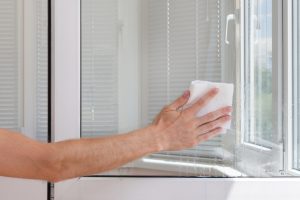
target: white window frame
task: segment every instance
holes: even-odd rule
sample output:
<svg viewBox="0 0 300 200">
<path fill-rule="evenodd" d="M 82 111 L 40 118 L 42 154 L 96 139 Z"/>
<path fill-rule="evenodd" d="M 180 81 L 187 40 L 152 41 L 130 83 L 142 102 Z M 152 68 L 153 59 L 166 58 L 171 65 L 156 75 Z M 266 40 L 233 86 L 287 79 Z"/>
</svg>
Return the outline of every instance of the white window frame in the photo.
<svg viewBox="0 0 300 200">
<path fill-rule="evenodd" d="M 240 199 L 269 199 L 278 200 L 288 196 L 290 200 L 298 199 L 300 192 L 298 188 L 300 182 L 300 178 L 270 178 L 266 179 L 260 178 L 219 178 L 215 179 L 203 178 L 120 178 L 98 177 L 93 178 L 82 177 L 55 184 L 54 194 L 56 199 L 60 200 L 73 199 L 97 199 L 101 198 L 108 199 L 139 199 L 142 194 L 144 199 L 166 199 L 171 198 L 175 200 L 184 199 L 209 199 L 220 200 L 226 197 L 231 200 Z M 53 62 L 52 71 L 53 75 L 52 108 L 52 128 L 55 141 L 59 141 L 69 139 L 80 138 L 80 0 L 54 0 L 52 6 L 53 26 Z"/>
<path fill-rule="evenodd" d="M 288 120 L 293 118 L 293 74 L 293 40 L 292 42 L 293 36 L 293 4 L 292 0 L 288 0 L 284 2 L 284 12 L 286 12 L 284 16 L 284 25 L 283 29 L 284 39 L 284 48 L 285 50 L 283 55 L 284 69 L 285 84 L 284 87 L 284 98 L 286 102 L 284 109 L 286 113 L 285 118 L 285 125 L 284 130 L 286 130 L 285 135 L 286 135 L 285 140 L 285 147 L 286 145 L 285 154 L 285 170 L 290 174 L 296 176 L 300 176 L 300 171 L 293 168 L 293 150 L 294 152 L 293 145 L 293 120 Z"/>
<path fill-rule="evenodd" d="M 241 137 L 239 142 L 238 142 L 243 150 L 243 157 L 246 158 L 242 160 L 241 165 L 245 167 L 244 163 L 248 163 L 249 169 L 246 170 L 252 175 L 251 169 L 263 164 L 263 162 L 271 157 L 275 159 L 272 168 L 272 172 L 279 172 L 272 175 L 286 175 L 282 172 L 284 169 L 283 147 L 284 143 L 283 138 L 286 133 L 283 132 L 283 128 L 284 124 L 282 110 L 284 103 L 286 99 L 282 99 L 283 93 L 283 85 L 284 81 L 283 72 L 283 53 L 282 55 L 283 47 L 283 33 L 282 26 L 283 18 L 286 14 L 282 6 L 288 2 L 284 0 L 273 0 L 272 5 L 272 45 L 273 51 L 272 50 L 273 85 L 273 110 L 275 110 L 278 115 L 273 117 L 273 128 L 274 132 L 273 137 L 273 142 L 276 141 L 274 148 L 270 148 L 255 144 L 245 141 L 245 117 L 247 113 L 244 109 L 245 99 L 243 88 L 245 84 L 244 79 L 245 73 L 242 67 L 240 72 L 241 80 L 241 106 Z M 240 47 L 241 45 L 240 65 L 245 67 L 245 48 L 247 48 L 245 44 L 245 22 L 244 14 L 245 12 L 245 5 L 241 5 L 241 19 L 240 17 L 241 32 Z M 270 176 L 269 172 L 261 172 L 261 176 Z M 277 163 L 279 159 L 281 163 Z"/>
<path fill-rule="evenodd" d="M 298 96 L 299 98 L 299 92 L 296 92 L 298 94 L 294 94 L 296 89 L 295 86 L 296 83 L 298 87 L 298 73 L 296 69 L 296 74 L 294 68 L 297 67 L 297 63 L 299 66 L 299 61 L 296 60 L 299 59 L 297 54 L 299 53 L 299 38 L 295 39 L 298 41 L 293 41 L 297 36 L 296 30 L 299 29 L 299 19 L 294 17 L 299 16 L 299 5 L 300 7 L 299 1 L 293 0 L 292 1 L 292 14 L 290 15 L 292 23 L 293 24 L 291 28 L 292 36 L 292 38 L 293 36 L 291 50 L 292 48 L 292 60 L 293 60 L 291 68 L 293 91 L 293 101 L 292 99 L 293 108 L 291 108 L 293 112 L 293 136 L 292 134 L 293 139 L 299 139 L 298 133 L 299 129 L 299 125 L 295 123 L 297 123 L 299 119 L 298 115 L 299 111 L 299 106 L 297 106 Z M 290 142 L 293 142 L 293 151 L 291 154 L 292 165 L 291 167 L 293 171 L 300 175 L 300 168 L 295 169 L 294 167 L 295 163 L 292 163 L 296 161 L 295 158 L 295 151 L 299 150 L 300 146 L 296 147 L 295 148 L 296 142 L 291 139 Z M 298 126 L 297 128 L 296 130 L 296 126 Z M 297 157 L 299 158 L 298 154 Z M 297 135 L 296 137 L 294 136 Z"/>
</svg>

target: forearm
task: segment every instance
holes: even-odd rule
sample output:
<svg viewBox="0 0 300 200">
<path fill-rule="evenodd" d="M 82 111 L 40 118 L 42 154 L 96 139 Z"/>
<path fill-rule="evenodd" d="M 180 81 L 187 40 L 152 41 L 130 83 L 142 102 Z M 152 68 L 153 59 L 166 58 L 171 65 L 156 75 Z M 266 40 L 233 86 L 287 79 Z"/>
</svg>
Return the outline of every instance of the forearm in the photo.
<svg viewBox="0 0 300 200">
<path fill-rule="evenodd" d="M 30 139 L 22 135 L 22 134 L 0 129 L 0 176 L 5 176 L 21 178 L 38 179 L 47 180 L 51 182 L 56 182 L 71 178 L 98 173 L 110 170 L 148 154 L 161 150 L 158 144 L 156 134 L 157 133 L 153 133 L 151 126 L 128 133 L 106 137 L 89 139 L 71 140 L 47 144 L 38 142 Z"/>
<path fill-rule="evenodd" d="M 231 112 L 231 108 L 227 107 L 208 114 L 200 118 L 195 118 L 195 114 L 206 104 L 213 98 L 217 91 L 212 90 L 199 100 L 192 106 L 182 111 L 179 111 L 181 107 L 185 105 L 188 100 L 188 95 L 184 94 L 170 105 L 164 108 L 149 127 L 137 130 L 126 134 L 92 139 L 71 140 L 48 144 L 44 144 L 27 138 L 21 134 L 15 133 L 0 128 L 0 176 L 47 180 L 51 182 L 55 182 L 71 178 L 107 171 L 118 167 L 124 164 L 149 154 L 163 150 L 179 150 L 192 147 L 215 136 L 223 129 L 219 128 L 231 118 L 227 114 Z"/>
<path fill-rule="evenodd" d="M 58 181 L 70 178 L 102 172 L 114 169 L 124 164 L 154 152 L 161 150 L 157 141 L 157 137 L 155 137 L 151 127 L 141 129 L 125 134 L 100 138 L 94 139 L 86 139 L 66 141 L 50 144 L 54 153 L 52 156 L 55 173 L 51 176 L 55 176 L 53 181 Z"/>
</svg>

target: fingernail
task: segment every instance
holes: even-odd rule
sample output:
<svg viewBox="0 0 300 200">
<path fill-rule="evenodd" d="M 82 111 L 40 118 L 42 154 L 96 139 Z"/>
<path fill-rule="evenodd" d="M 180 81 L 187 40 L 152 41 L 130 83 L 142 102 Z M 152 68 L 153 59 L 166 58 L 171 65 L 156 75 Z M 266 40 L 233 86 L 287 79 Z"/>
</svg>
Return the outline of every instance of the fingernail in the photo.
<svg viewBox="0 0 300 200">
<path fill-rule="evenodd" d="M 230 106 L 227 108 L 229 112 L 230 112 L 234 109 Z"/>
<path fill-rule="evenodd" d="M 215 93 L 219 92 L 219 88 L 213 88 L 213 92 Z"/>
<path fill-rule="evenodd" d="M 190 92 L 191 91 L 188 90 L 184 91 L 184 92 L 182 96 L 185 98 L 189 97 L 190 93 Z"/>
</svg>

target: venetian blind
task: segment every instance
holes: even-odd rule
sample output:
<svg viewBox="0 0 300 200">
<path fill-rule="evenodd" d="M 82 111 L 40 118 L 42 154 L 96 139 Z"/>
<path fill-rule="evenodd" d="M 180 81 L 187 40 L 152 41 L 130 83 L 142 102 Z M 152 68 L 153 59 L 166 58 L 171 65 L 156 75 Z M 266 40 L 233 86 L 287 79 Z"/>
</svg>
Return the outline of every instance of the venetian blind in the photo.
<svg viewBox="0 0 300 200">
<path fill-rule="evenodd" d="M 83 137 L 98 136 L 100 135 L 116 133 L 118 130 L 118 55 L 118 34 L 117 30 L 118 14 L 118 0 L 82 0 L 82 69 L 82 83 L 81 94 L 82 98 L 81 115 L 81 133 Z"/>
<path fill-rule="evenodd" d="M 17 3 L 15 0 L 1 0 L 0 3 L 0 128 L 16 129 L 14 130 L 19 129 L 21 125 L 21 106 L 20 102 L 21 92 L 20 84 L 21 74 L 19 68 L 18 34 L 18 30 Z"/>
<path fill-rule="evenodd" d="M 48 44 L 48 25 L 47 0 L 36 0 L 32 2 L 32 6 L 34 6 L 34 13 L 31 13 L 34 17 L 32 22 L 34 29 L 32 30 L 27 27 L 31 34 L 33 34 L 35 39 L 31 41 L 35 49 L 32 54 L 36 61 L 30 66 L 34 72 L 35 76 L 32 76 L 32 80 L 24 79 L 24 71 L 25 69 L 22 61 L 23 45 L 21 45 L 23 42 L 23 30 L 21 29 L 23 21 L 18 20 L 23 18 L 20 6 L 22 5 L 20 1 L 14 0 L 2 0 L 0 3 L 0 127 L 17 130 L 19 131 L 23 128 L 28 131 L 34 133 L 36 139 L 43 141 L 47 141 L 47 137 L 48 133 L 47 129 L 48 125 L 48 71 L 48 54 L 47 50 Z M 23 110 L 24 96 L 29 95 L 24 93 L 23 87 L 25 81 L 29 83 L 34 83 L 30 89 L 34 92 L 33 102 L 30 102 L 34 111 L 34 116 L 29 116 L 27 112 L 23 114 Z M 24 117 L 29 117 L 33 117 L 34 128 L 29 130 L 28 128 L 29 124 L 24 124 Z"/>
<path fill-rule="evenodd" d="M 150 122 L 163 106 L 177 98 L 182 92 L 188 88 L 191 81 L 196 79 L 214 81 L 221 81 L 222 77 L 221 56 L 221 9 L 221 5 L 220 0 L 147 0 L 146 3 L 146 28 L 145 32 L 146 44 L 146 57 L 147 63 L 146 69 L 147 79 L 145 83 L 147 100 L 144 105 L 146 115 L 146 123 Z M 222 136 L 221 136 L 202 144 L 195 148 L 188 150 L 177 152 L 173 152 L 170 154 L 183 155 L 194 155 L 211 156 L 215 157 L 221 146 Z"/>
</svg>

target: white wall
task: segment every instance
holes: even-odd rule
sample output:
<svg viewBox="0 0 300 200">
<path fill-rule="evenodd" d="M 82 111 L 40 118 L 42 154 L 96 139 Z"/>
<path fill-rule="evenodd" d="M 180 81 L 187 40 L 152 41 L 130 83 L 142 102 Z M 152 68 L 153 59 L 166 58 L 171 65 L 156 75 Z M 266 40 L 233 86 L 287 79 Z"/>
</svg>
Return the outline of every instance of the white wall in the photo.
<svg viewBox="0 0 300 200">
<path fill-rule="evenodd" d="M 106 200 L 118 200 L 122 199 L 127 200 L 181 200 L 185 199 L 190 200 L 271 200 L 281 200 L 285 199 L 290 200 L 298 200 L 300 196 L 300 191 L 298 185 L 300 181 L 296 179 L 289 179 L 285 178 L 281 179 L 271 179 L 247 178 L 233 179 L 219 178 L 215 179 L 209 178 L 83 178 L 76 180 L 76 184 L 72 184 L 68 187 L 65 188 L 65 193 L 56 198 L 60 200 L 97 200 L 101 199 Z"/>
<path fill-rule="evenodd" d="M 0 199 L 3 200 L 33 200 L 46 200 L 47 198 L 47 182 L 39 181 L 26 180 L 20 179 L 10 178 L 0 177 Z"/>
</svg>

